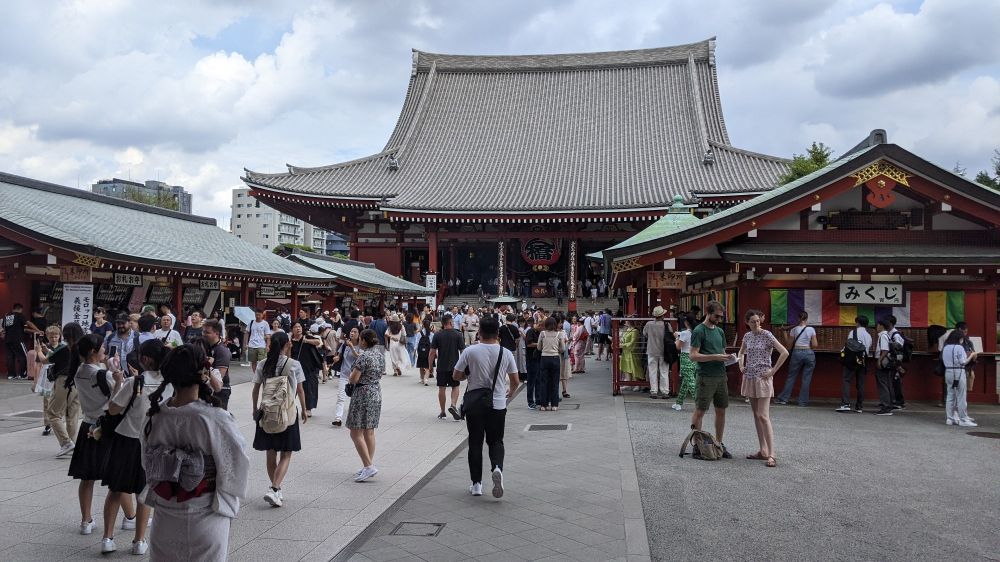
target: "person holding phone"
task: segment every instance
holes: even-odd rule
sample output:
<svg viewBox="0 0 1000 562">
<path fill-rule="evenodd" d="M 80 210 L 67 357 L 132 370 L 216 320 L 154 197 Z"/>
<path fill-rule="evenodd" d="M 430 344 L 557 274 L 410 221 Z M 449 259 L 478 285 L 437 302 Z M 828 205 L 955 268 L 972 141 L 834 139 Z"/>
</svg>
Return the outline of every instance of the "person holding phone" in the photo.
<svg viewBox="0 0 1000 562">
<path fill-rule="evenodd" d="M 336 427 L 341 427 L 345 404 L 347 400 L 346 389 L 355 361 L 360 353 L 359 330 L 356 326 L 351 328 L 349 334 L 343 334 L 342 342 L 333 358 L 334 365 L 339 362 L 340 369 L 335 376 L 338 380 L 338 396 L 335 411 L 335 419 L 331 424 Z"/>
<path fill-rule="evenodd" d="M 714 405 L 716 438 L 723 449 L 723 458 L 732 459 L 731 455 L 723 443 L 728 397 L 726 366 L 737 361 L 736 355 L 725 353 L 725 338 L 721 324 L 725 317 L 725 309 L 719 301 L 710 301 L 706 306 L 706 314 L 703 321 L 692 329 L 690 359 L 698 365 L 698 379 L 696 385 L 696 408 L 692 417 L 692 429 L 701 429 L 704 416 L 710 404 Z"/>
<path fill-rule="evenodd" d="M 977 423 L 969 417 L 967 409 L 967 400 L 968 366 L 975 361 L 978 356 L 978 352 L 967 352 L 963 343 L 965 335 L 961 329 L 955 329 L 948 335 L 941 353 L 942 360 L 945 367 L 945 382 L 947 391 L 945 411 L 947 425 L 957 425 L 961 427 L 978 427 Z"/>
</svg>

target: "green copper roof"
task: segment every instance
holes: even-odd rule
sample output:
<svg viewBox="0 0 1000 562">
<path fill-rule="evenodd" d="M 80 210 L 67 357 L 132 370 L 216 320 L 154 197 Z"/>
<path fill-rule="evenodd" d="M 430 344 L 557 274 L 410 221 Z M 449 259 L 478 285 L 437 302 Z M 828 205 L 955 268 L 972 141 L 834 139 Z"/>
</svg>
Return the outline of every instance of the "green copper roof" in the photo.
<svg viewBox="0 0 1000 562">
<path fill-rule="evenodd" d="M 397 277 L 376 268 L 374 264 L 295 250 L 296 251 L 288 256 L 288 260 L 331 275 L 345 282 L 396 295 L 408 295 L 421 296 L 434 294 L 433 290 Z"/>
</svg>

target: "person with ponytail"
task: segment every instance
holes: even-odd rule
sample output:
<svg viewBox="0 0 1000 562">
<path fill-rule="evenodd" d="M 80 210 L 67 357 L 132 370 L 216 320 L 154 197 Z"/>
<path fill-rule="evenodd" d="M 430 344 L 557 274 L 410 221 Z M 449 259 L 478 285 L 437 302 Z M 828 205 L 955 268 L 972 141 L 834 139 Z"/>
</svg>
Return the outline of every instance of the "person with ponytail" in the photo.
<svg viewBox="0 0 1000 562">
<path fill-rule="evenodd" d="M 150 395 L 159 390 L 164 383 L 159 371 L 161 363 L 168 350 L 160 339 L 152 339 L 145 342 L 139 347 L 139 357 L 144 371 L 138 376 L 126 378 L 118 392 L 114 394 L 108 407 L 108 414 L 124 416 L 113 434 L 102 483 L 109 488 L 104 507 L 104 537 L 102 541 L 102 553 L 114 552 L 116 548 L 113 537 L 117 513 L 121 505 L 130 505 L 132 493 L 138 498 L 146 485 L 146 476 L 142 466 L 140 435 L 150 403 Z M 145 537 L 150 508 L 137 500 L 136 516 L 131 519 L 126 518 L 121 525 L 123 530 L 135 529 L 135 534 L 130 553 L 137 555 L 146 554 L 148 547 Z M 159 393 L 158 403 L 174 395 L 171 387 Z"/>
<path fill-rule="evenodd" d="M 253 380 L 252 397 L 252 416 L 256 419 L 256 413 L 261 403 L 261 388 L 266 379 L 278 376 L 287 376 L 301 408 L 295 422 L 280 433 L 267 433 L 256 423 L 253 449 L 266 452 L 266 465 L 270 486 L 264 496 L 264 500 L 273 507 L 281 507 L 283 503 L 281 485 L 288 470 L 293 452 L 301 450 L 300 432 L 298 418 L 305 424 L 309 416 L 303 384 L 307 378 L 299 362 L 291 358 L 292 344 L 287 333 L 279 332 L 271 335 L 265 361 L 258 364 Z M 298 327 L 293 326 L 293 333 L 299 331 Z"/>
<path fill-rule="evenodd" d="M 142 465 L 147 481 L 142 501 L 154 510 L 149 543 L 151 560 L 178 560 L 223 561 L 227 559 L 229 533 L 232 519 L 238 515 L 241 498 L 245 496 L 249 464 L 244 440 L 232 415 L 221 407 L 218 399 L 212 395 L 204 351 L 195 346 L 184 344 L 168 352 L 159 365 L 163 383 L 149 396 L 147 420 L 141 436 Z M 169 389 L 174 396 L 163 400 Z"/>
<path fill-rule="evenodd" d="M 110 436 L 98 439 L 93 434 L 97 420 L 103 415 L 108 406 L 111 397 L 122 385 L 124 376 L 116 358 L 107 359 L 102 338 L 95 333 L 81 337 L 76 346 L 80 364 L 72 380 L 78 394 L 83 419 L 79 430 L 68 473 L 72 478 L 80 480 L 78 493 L 81 512 L 80 534 L 90 535 L 95 525 L 91 513 L 94 483 L 102 479 L 105 462 L 110 446 Z M 123 506 L 131 512 L 131 504 Z"/>
</svg>

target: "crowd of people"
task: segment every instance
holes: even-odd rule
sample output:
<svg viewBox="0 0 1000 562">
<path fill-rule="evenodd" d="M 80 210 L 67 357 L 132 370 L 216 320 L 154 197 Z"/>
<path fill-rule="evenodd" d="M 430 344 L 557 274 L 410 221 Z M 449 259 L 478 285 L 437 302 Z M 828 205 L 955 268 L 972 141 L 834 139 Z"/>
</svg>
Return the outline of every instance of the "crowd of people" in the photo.
<svg viewBox="0 0 1000 562">
<path fill-rule="evenodd" d="M 219 320 L 194 311 L 179 320 L 166 305 L 108 319 L 106 310 L 97 309 L 88 330 L 75 323 L 48 326 L 41 314 L 25 320 L 17 307 L 3 319 L 4 337 L 18 338 L 17 330 L 41 332 L 24 361 L 44 402 L 45 434 L 55 433 L 59 457 L 71 456 L 68 474 L 79 481 L 80 534 L 92 534 L 96 524 L 91 515 L 95 484 L 106 487 L 101 551 L 114 552 L 117 529 L 134 531 L 130 552 L 177 555 L 176 538 L 184 536 L 187 555 L 224 559 L 229 526 L 245 496 L 249 458 L 233 414 L 228 412 L 231 361 L 239 357 Z M 445 309 L 323 312 L 281 310 L 270 322 L 260 310 L 246 329 L 246 356 L 253 372 L 250 415 L 256 422 L 252 448 L 265 453 L 269 486 L 262 499 L 274 508 L 283 506 L 282 488 L 294 453 L 302 448 L 301 428 L 318 408 L 319 386 L 333 380 L 338 386 L 332 426 L 346 426 L 362 466 L 352 475 L 358 483 L 376 477 L 376 434 L 382 410 L 382 376 L 412 376 L 420 386 L 437 385 L 437 419 L 465 421 L 469 432 L 470 494 L 483 495 L 482 446 L 488 447 L 493 497 L 503 497 L 504 422 L 515 391 L 524 383 L 527 409 L 557 413 L 575 375 L 586 372 L 587 361 L 611 361 L 612 311 L 563 314 L 542 309 L 462 305 Z M 685 400 L 694 399 L 691 428 L 700 430 L 707 410 L 714 408 L 715 435 L 725 459 L 732 456 L 723 443 L 729 395 L 725 369 L 735 364 L 742 375 L 741 393 L 750 404 L 760 448 L 748 457 L 776 467 L 776 449 L 769 407 L 789 401 L 797 377 L 801 377 L 798 404 L 806 405 L 815 358 L 816 332 L 803 312 L 797 325 L 779 334 L 766 330 L 764 312 L 749 309 L 743 319 L 747 327 L 737 354 L 727 352 L 722 304 L 710 301 L 703 316 L 696 310 L 686 313 L 655 308 L 650 323 L 626 318 L 619 334 L 618 366 L 623 379 L 641 382 L 651 398 L 675 398 L 673 409 L 682 411 Z M 863 411 L 864 380 L 870 359 L 876 363 L 880 416 L 905 409 L 901 383 L 906 342 L 891 316 L 881 319 L 874 339 L 862 315 L 845 343 L 842 405 L 837 412 Z M 947 424 L 973 428 L 965 398 L 976 357 L 963 322 L 937 335 Z M 776 394 L 772 378 L 788 359 L 791 371 L 782 391 Z M 678 363 L 681 385 L 671 393 L 669 373 Z M 467 380 L 464 398 L 458 389 Z"/>
</svg>

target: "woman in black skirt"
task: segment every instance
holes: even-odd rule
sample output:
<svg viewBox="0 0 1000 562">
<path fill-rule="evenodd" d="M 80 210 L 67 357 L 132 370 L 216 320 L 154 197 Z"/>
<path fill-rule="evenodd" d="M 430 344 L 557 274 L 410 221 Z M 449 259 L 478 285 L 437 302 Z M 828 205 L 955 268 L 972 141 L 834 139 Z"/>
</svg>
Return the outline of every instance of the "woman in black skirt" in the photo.
<svg viewBox="0 0 1000 562">
<path fill-rule="evenodd" d="M 93 426 L 106 409 L 110 398 L 122 386 L 123 374 L 115 358 L 107 360 L 102 338 L 95 334 L 88 334 L 76 343 L 76 359 L 71 366 L 72 379 L 67 380 L 67 385 L 76 385 L 82 412 L 82 422 L 79 430 L 68 473 L 72 478 L 80 480 L 78 493 L 81 512 L 80 534 L 90 535 L 95 527 L 91 512 L 94 483 L 103 477 L 103 470 L 111 441 L 111 436 L 103 436 L 98 441 L 91 436 Z M 131 518 L 135 516 L 130 502 L 124 509 L 131 512 Z M 106 362 L 110 363 L 110 368 L 105 368 Z M 76 370 L 72 370 L 75 365 L 79 366 Z"/>
<path fill-rule="evenodd" d="M 255 419 L 260 403 L 261 387 L 267 378 L 286 375 L 298 398 L 300 406 L 299 416 L 304 424 L 308 418 L 303 384 L 305 375 L 298 361 L 290 358 L 292 346 L 287 334 L 279 332 L 271 335 L 266 361 L 259 363 L 253 379 L 254 385 L 252 391 L 252 413 Z M 281 507 L 283 503 L 281 484 L 288 470 L 293 452 L 301 450 L 300 433 L 298 419 L 282 433 L 266 433 L 257 423 L 253 445 L 254 450 L 266 451 L 266 467 L 271 484 L 263 499 L 273 507 Z"/>
<path fill-rule="evenodd" d="M 130 505 L 130 495 L 136 494 L 136 516 L 130 520 L 126 517 L 122 524 L 122 530 L 136 529 L 130 554 L 145 555 L 149 547 L 145 537 L 150 508 L 141 502 L 139 495 L 146 486 L 146 475 L 142 467 L 140 436 L 150 404 L 150 395 L 157 391 L 164 382 L 159 372 L 161 362 L 169 350 L 158 338 L 143 342 L 139 350 L 143 371 L 138 377 L 130 377 L 124 381 L 121 388 L 112 398 L 108 408 L 109 415 L 125 415 L 111 438 L 110 448 L 103 474 L 102 485 L 109 487 L 104 509 L 104 538 L 102 542 L 102 553 L 108 553 L 116 550 L 113 535 L 117 513 L 120 505 Z M 168 386 L 159 395 L 162 402 L 173 396 L 173 388 Z"/>
<path fill-rule="evenodd" d="M 420 381 L 424 386 L 428 386 L 427 378 L 433 378 L 433 373 L 429 364 L 429 357 L 430 345 L 432 337 L 431 318 L 429 315 L 423 319 L 421 328 L 417 335 L 416 350 L 416 366 L 419 370 L 420 374 Z"/>
</svg>

